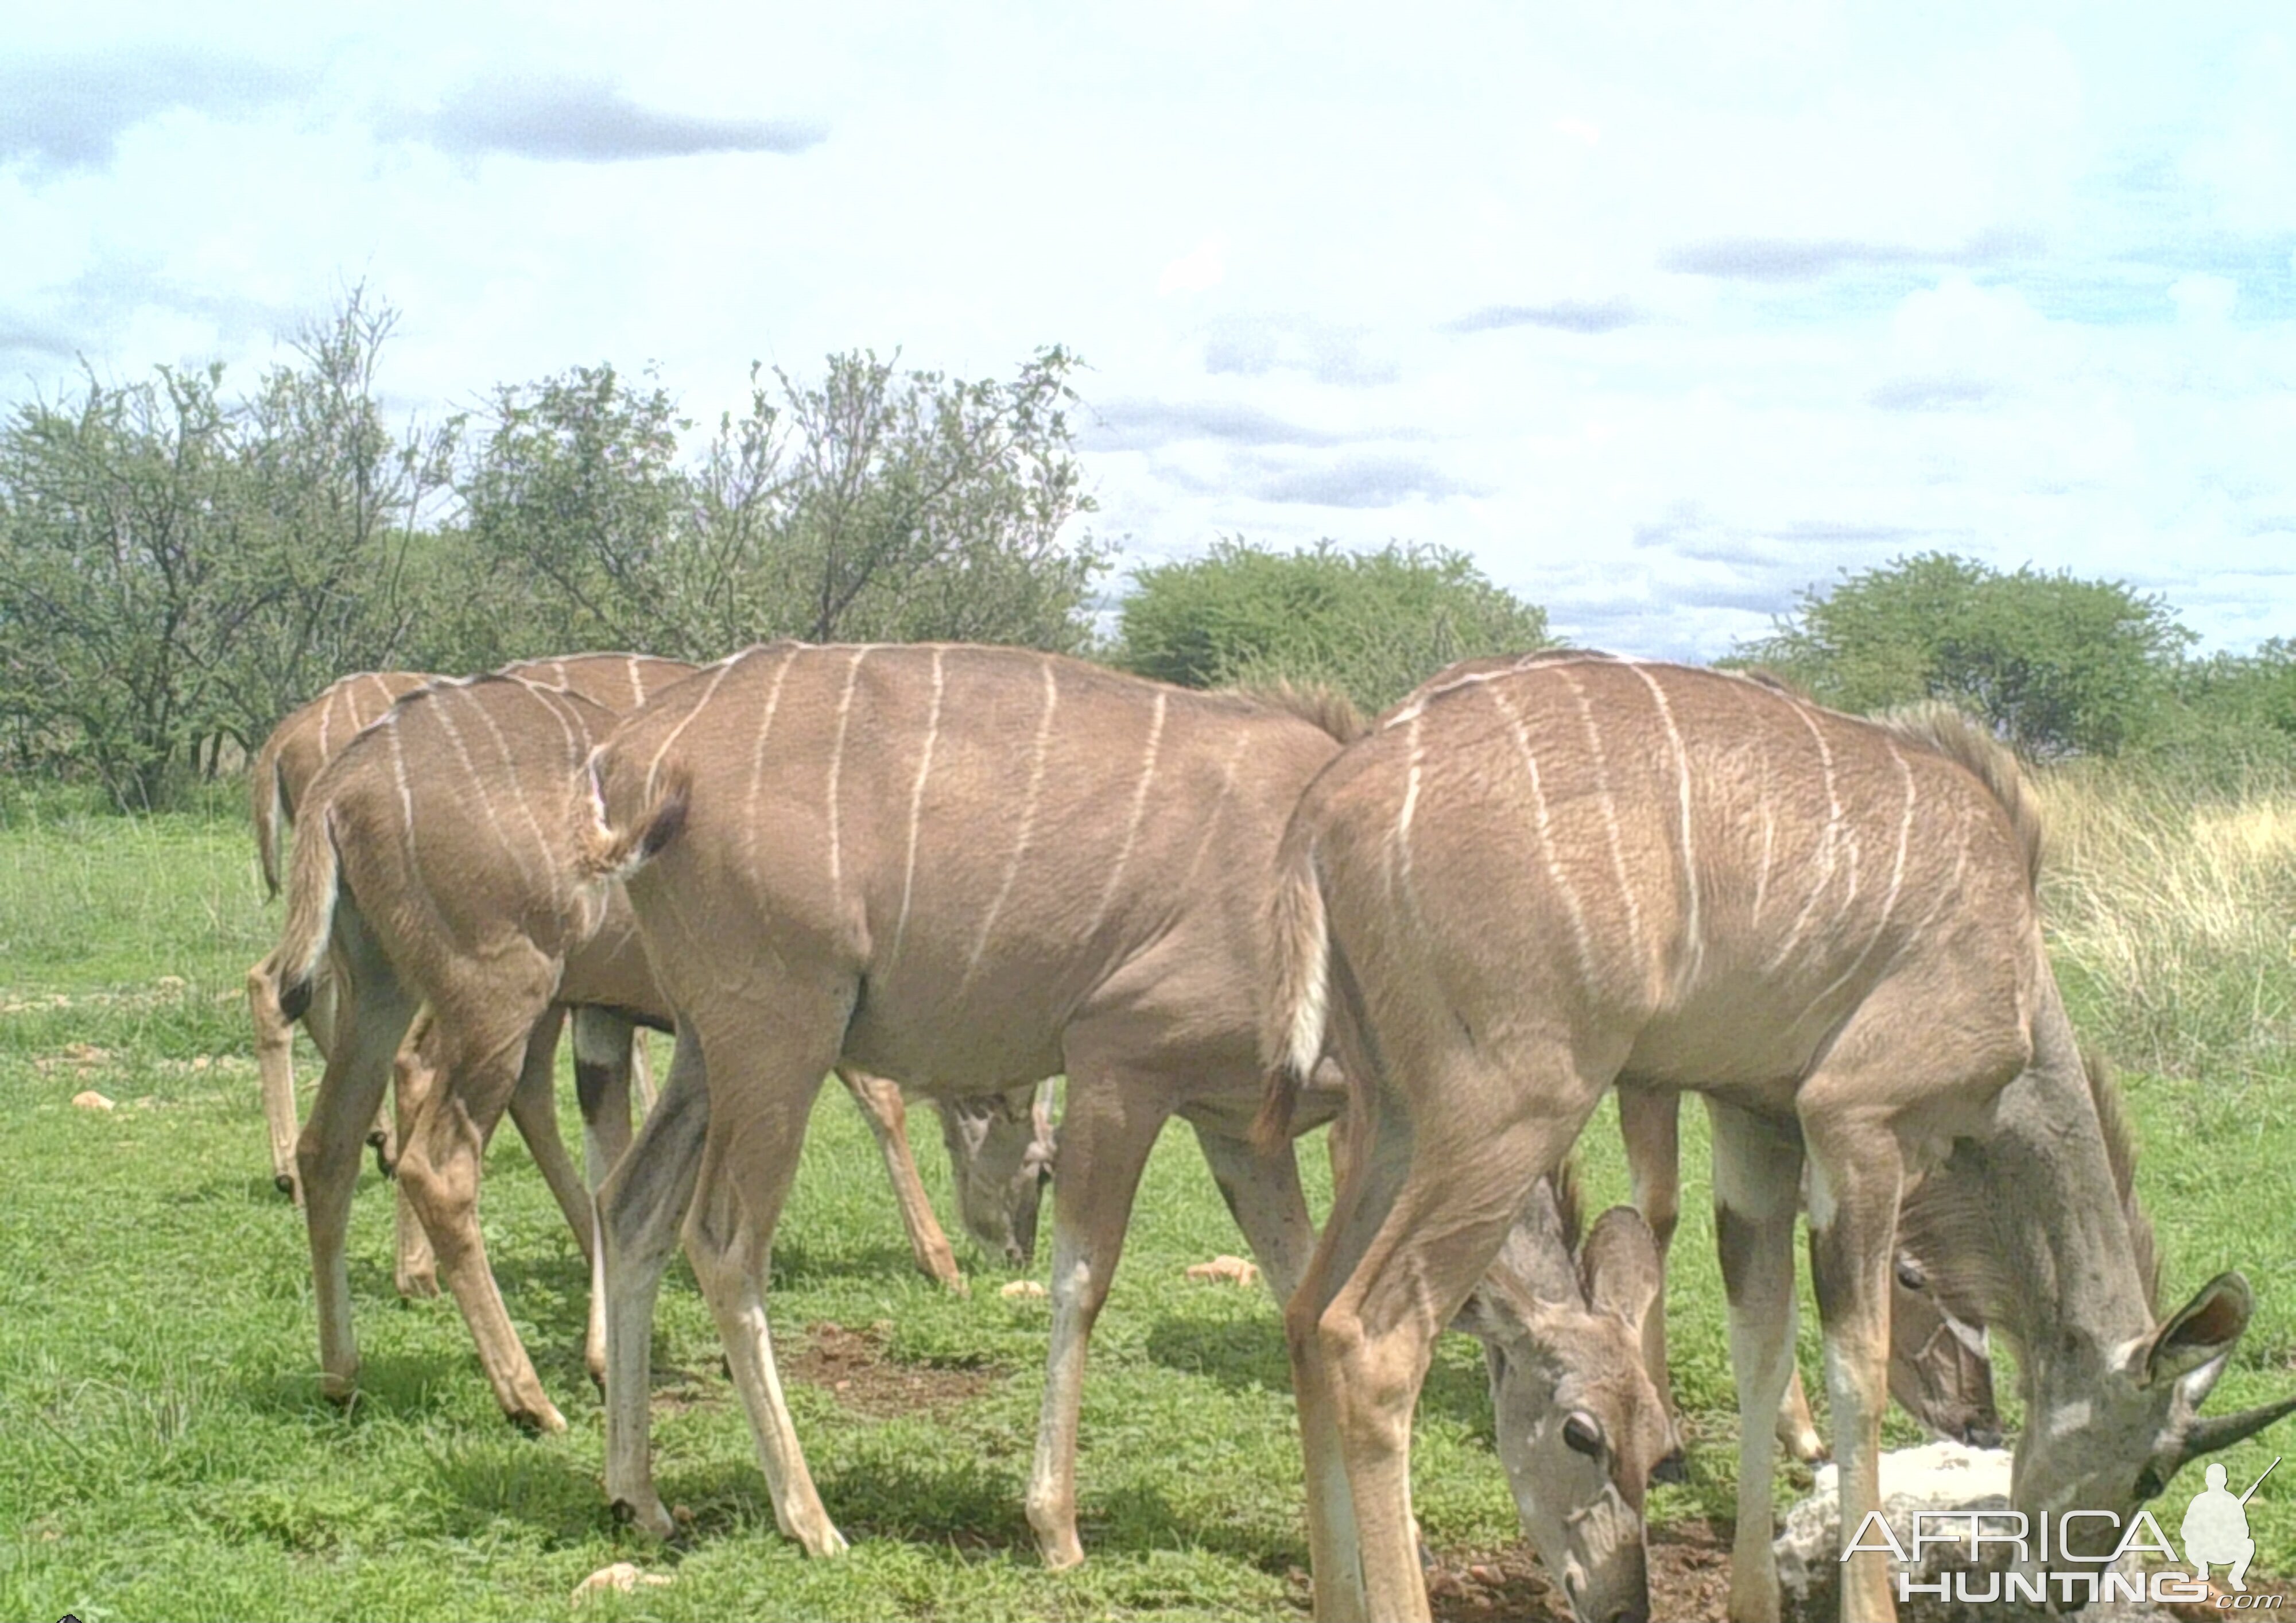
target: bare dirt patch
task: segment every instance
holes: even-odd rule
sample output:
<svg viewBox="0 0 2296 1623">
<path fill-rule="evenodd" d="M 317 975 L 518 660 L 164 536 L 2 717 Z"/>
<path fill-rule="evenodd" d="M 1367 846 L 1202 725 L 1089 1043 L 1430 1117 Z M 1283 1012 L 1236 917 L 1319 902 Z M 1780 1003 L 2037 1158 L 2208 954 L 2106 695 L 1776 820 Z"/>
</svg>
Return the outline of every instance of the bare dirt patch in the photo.
<svg viewBox="0 0 2296 1623">
<path fill-rule="evenodd" d="M 884 1321 L 857 1329 L 823 1321 L 808 1327 L 802 1348 L 779 1363 L 783 1376 L 829 1390 L 840 1404 L 863 1414 L 883 1417 L 947 1409 L 975 1400 L 996 1385 L 999 1372 L 985 1367 L 952 1367 L 902 1362 L 885 1350 L 893 1326 Z"/>
<path fill-rule="evenodd" d="M 1493 1623 L 1498 1619 L 1528 1619 L 1534 1623 L 1570 1623 L 1569 1603 L 1525 1544 L 1500 1551 L 1442 1552 L 1429 1577 L 1431 1610 L 1440 1623 Z M 1726 1531 L 1710 1522 L 1695 1521 L 1652 1530 L 1647 1553 L 1652 1617 L 1684 1623 L 1702 1623 L 1725 1618 L 1727 1600 L 1729 1545 Z"/>
</svg>

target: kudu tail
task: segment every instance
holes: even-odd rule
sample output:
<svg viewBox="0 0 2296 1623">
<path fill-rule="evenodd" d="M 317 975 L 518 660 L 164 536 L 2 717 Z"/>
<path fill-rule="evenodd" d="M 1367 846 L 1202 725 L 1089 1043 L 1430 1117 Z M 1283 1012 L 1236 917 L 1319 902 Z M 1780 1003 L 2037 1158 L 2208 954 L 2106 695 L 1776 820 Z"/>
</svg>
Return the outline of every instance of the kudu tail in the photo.
<svg viewBox="0 0 2296 1623">
<path fill-rule="evenodd" d="M 251 812 L 260 869 L 267 897 L 277 897 L 281 889 L 280 844 L 288 825 L 289 812 L 276 751 L 267 742 L 256 759 L 250 776 Z"/>
<path fill-rule="evenodd" d="M 1251 1130 L 1252 1141 L 1264 1152 L 1289 1142 L 1299 1094 L 1312 1076 L 1323 1054 L 1328 1021 L 1331 954 L 1328 922 L 1311 840 L 1287 838 L 1278 857 L 1278 873 L 1270 911 L 1273 958 L 1269 996 L 1263 1009 L 1259 1049 L 1267 1073 L 1262 1104 Z"/>
<path fill-rule="evenodd" d="M 578 865 L 586 878 L 625 880 L 668 845 L 683 828 L 688 807 L 691 779 L 682 762 L 672 761 L 645 774 L 644 783 L 630 783 L 627 770 L 617 770 L 617 761 L 603 745 L 593 751 L 586 768 L 590 816 L 578 832 Z"/>
<path fill-rule="evenodd" d="M 340 858 L 328 811 L 323 807 L 304 816 L 296 831 L 287 884 L 287 914 L 282 936 L 268 962 L 276 982 L 278 1004 L 289 1021 L 299 1020 L 308 1008 L 330 941 L 340 882 Z"/>
</svg>

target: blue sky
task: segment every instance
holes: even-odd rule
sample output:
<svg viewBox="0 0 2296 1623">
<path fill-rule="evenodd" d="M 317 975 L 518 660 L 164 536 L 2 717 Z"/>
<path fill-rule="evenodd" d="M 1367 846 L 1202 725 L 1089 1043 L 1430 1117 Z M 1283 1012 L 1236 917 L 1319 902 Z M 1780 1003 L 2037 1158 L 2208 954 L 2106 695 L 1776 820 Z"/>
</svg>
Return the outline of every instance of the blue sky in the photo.
<svg viewBox="0 0 2296 1623">
<path fill-rule="evenodd" d="M 1717 654 L 1812 584 L 1923 547 L 2125 578 L 2161 594 L 2216 647 L 2296 632 L 2296 21 L 2284 7 L 1683 5 L 1317 7 L 1195 0 L 1153 5 L 524 6 L 469 2 L 324 12 L 314 6 L 7 8 L 0 70 L 0 400 L 67 386 L 81 355 L 109 376 L 217 357 L 250 381 L 277 339 L 361 278 L 406 312 L 384 379 L 399 410 L 436 414 L 578 362 L 654 363 L 698 419 L 739 401 L 752 358 L 809 373 L 828 350 L 866 346 L 964 374 L 1004 373 L 1044 342 L 1082 353 L 1096 528 L 1136 563 L 1189 554 L 1223 533 L 1274 542 L 1425 540 L 1464 548 L 1576 640 L 1646 653 Z"/>
</svg>

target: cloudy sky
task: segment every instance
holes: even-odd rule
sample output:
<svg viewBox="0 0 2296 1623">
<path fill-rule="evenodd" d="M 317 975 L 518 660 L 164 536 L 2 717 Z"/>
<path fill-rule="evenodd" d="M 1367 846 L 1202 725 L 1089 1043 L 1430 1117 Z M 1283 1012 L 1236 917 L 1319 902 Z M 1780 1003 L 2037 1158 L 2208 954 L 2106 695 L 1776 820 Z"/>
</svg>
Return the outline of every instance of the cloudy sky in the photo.
<svg viewBox="0 0 2296 1623">
<path fill-rule="evenodd" d="M 68 386 L 80 356 L 108 375 L 218 357 L 250 379 L 285 332 L 361 279 L 406 312 L 385 380 L 400 409 L 437 413 L 578 362 L 656 363 L 697 418 L 736 401 L 752 358 L 808 373 L 829 350 L 867 346 L 964 374 L 1001 373 L 1048 341 L 1082 352 L 1098 528 L 1137 562 L 1189 554 L 1224 533 L 1275 542 L 1426 540 L 1464 548 L 1577 640 L 1644 652 L 1710 655 L 1764 627 L 1800 586 L 1923 547 L 2122 578 L 2163 594 L 2213 646 L 2296 632 L 2296 15 L 2283 6 L 1631 4 L 1368 7 L 1178 0 L 1155 4 L 582 6 L 464 0 L 452 6 L 154 8 L 7 6 L 0 90 L 0 400 Z"/>
</svg>

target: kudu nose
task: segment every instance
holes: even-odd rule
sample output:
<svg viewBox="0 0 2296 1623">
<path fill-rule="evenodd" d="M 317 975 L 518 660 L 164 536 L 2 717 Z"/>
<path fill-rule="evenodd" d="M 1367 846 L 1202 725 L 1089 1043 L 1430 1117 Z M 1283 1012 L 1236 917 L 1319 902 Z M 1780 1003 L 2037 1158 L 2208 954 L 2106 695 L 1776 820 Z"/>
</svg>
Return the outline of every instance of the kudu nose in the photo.
<svg viewBox="0 0 2296 1623">
<path fill-rule="evenodd" d="M 1649 1481 L 1652 1484 L 1681 1485 L 1688 1481 L 1685 1451 L 1678 1444 L 1654 1464 L 1649 1474 Z"/>
<path fill-rule="evenodd" d="M 2005 1434 L 1997 1427 L 1988 1424 L 1974 1423 L 1965 1428 L 1961 1440 L 1968 1447 L 1980 1449 L 1998 1449 L 2004 1445 Z"/>
</svg>

